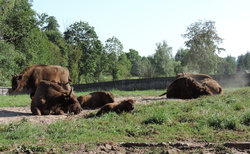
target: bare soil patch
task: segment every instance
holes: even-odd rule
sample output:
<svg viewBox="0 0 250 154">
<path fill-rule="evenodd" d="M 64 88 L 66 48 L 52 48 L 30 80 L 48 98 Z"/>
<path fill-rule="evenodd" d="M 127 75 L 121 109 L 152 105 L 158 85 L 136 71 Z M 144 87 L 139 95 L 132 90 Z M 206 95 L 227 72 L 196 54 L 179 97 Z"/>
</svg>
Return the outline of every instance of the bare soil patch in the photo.
<svg viewBox="0 0 250 154">
<path fill-rule="evenodd" d="M 88 114 L 94 111 L 95 110 L 83 110 L 80 114 L 72 116 L 66 115 L 52 115 L 40 116 L 36 116 L 32 115 L 30 107 L 2 107 L 4 108 L 0 108 L 0 124 L 8 124 L 10 123 L 19 121 L 23 119 L 36 123 L 43 123 L 50 124 L 55 122 L 59 120 L 64 120 L 71 119 L 73 120 Z M 155 96 L 143 96 L 138 97 L 121 97 L 115 98 L 115 101 L 118 101 L 128 99 L 134 99 L 136 104 L 147 104 L 158 101 L 162 101 L 167 100 L 166 97 L 162 96 L 163 97 Z M 184 100 L 178 100 L 181 101 L 186 101 Z"/>
</svg>

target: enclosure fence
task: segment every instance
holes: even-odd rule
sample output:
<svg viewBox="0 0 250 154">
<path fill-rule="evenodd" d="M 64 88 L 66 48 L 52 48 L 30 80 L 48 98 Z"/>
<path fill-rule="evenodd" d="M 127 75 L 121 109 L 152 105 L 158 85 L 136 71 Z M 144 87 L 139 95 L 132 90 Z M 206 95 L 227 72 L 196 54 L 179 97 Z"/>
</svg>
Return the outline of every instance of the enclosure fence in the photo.
<svg viewBox="0 0 250 154">
<path fill-rule="evenodd" d="M 128 80 L 124 80 L 105 82 L 93 83 L 87 84 L 83 84 L 71 85 L 74 87 L 74 91 L 78 92 L 85 91 L 105 91 L 116 90 L 129 91 L 140 90 L 161 89 L 166 89 L 175 79 L 175 77 L 162 77 L 160 78 L 139 79 Z M 219 83 L 223 88 L 236 87 L 243 87 L 250 86 L 250 74 L 234 74 L 232 75 L 211 75 L 211 77 Z M 27 90 L 23 90 L 23 92 L 13 92 L 10 87 L 0 87 L 0 95 L 19 94 L 27 94 L 30 92 Z"/>
</svg>

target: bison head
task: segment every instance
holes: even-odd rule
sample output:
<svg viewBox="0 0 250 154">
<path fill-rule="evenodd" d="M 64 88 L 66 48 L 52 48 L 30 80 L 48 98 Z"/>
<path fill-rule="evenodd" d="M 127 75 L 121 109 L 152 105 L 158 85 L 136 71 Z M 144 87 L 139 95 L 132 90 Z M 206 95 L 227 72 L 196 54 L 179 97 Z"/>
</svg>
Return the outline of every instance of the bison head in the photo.
<svg viewBox="0 0 250 154">
<path fill-rule="evenodd" d="M 22 79 L 23 79 L 23 75 L 19 74 L 21 75 L 19 75 L 15 73 L 16 74 L 12 75 L 12 90 L 14 91 L 18 91 L 19 92 L 23 90 L 24 85 Z"/>
<path fill-rule="evenodd" d="M 134 111 L 134 103 L 135 103 L 133 99 L 127 99 L 129 100 L 125 100 L 121 103 L 122 105 L 123 110 L 122 108 L 122 110 L 128 112 L 132 111 L 133 109 Z"/>
<path fill-rule="evenodd" d="M 202 95 L 206 95 L 210 96 L 213 95 L 213 94 L 209 88 L 205 85 L 203 91 L 202 90 Z"/>
<path fill-rule="evenodd" d="M 73 88 L 72 86 L 70 91 L 63 92 L 62 95 L 62 103 L 63 109 L 65 113 L 70 112 L 68 113 L 74 112 L 74 114 L 79 114 L 81 112 L 82 108 L 80 104 L 77 99 L 76 95 L 71 92 L 73 92 Z"/>
<path fill-rule="evenodd" d="M 113 93 L 109 92 L 111 93 L 107 93 L 107 95 L 106 100 L 107 98 L 106 102 L 109 103 L 113 103 L 114 101 L 114 97 Z"/>
</svg>

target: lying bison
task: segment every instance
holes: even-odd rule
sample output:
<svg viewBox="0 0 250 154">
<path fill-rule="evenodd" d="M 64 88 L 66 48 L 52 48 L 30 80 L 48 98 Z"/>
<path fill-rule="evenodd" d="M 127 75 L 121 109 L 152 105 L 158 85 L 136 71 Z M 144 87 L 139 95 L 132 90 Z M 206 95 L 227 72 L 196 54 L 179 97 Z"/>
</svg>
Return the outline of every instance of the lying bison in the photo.
<svg viewBox="0 0 250 154">
<path fill-rule="evenodd" d="M 199 97 L 203 95 L 213 95 L 213 94 L 208 87 L 204 86 L 204 87 L 200 84 L 194 79 L 189 77 L 179 77 L 170 84 L 166 92 L 159 96 L 167 95 L 167 98 L 175 98 L 186 99 L 190 99 Z"/>
<path fill-rule="evenodd" d="M 215 80 L 211 79 L 206 79 L 201 81 L 203 85 L 206 85 L 211 91 L 214 95 L 219 94 L 223 94 L 223 89 L 222 88 Z"/>
<path fill-rule="evenodd" d="M 202 80 L 207 79 L 213 79 L 211 76 L 204 74 L 188 73 L 178 73 L 176 77 L 176 78 L 185 77 L 191 77 L 197 81 L 197 82 L 201 83 Z"/>
<path fill-rule="evenodd" d="M 178 74 L 177 74 L 176 78 L 185 77 L 191 77 L 197 81 L 197 82 L 203 86 L 205 86 L 206 85 L 211 91 L 214 95 L 217 94 L 223 94 L 223 92 L 222 88 L 211 76 L 204 74 L 187 73 L 180 73 Z"/>
<path fill-rule="evenodd" d="M 109 92 L 111 93 L 99 91 L 97 92 L 93 92 L 87 95 L 84 95 L 80 96 L 77 98 L 79 102 L 80 103 L 82 108 L 88 109 L 92 109 L 99 108 L 103 106 L 108 103 L 113 103 L 114 101 L 114 97 L 113 93 Z"/>
<path fill-rule="evenodd" d="M 30 97 L 32 98 L 34 95 L 37 87 L 40 81 L 43 80 L 51 81 L 59 84 L 62 85 L 65 90 L 69 90 L 71 89 L 69 83 L 70 82 L 72 81 L 69 74 L 69 70 L 67 68 L 59 66 L 53 65 L 48 65 L 36 64 L 38 65 L 33 65 L 28 67 L 25 69 L 19 74 L 14 74 L 12 80 L 12 90 L 15 91 L 19 92 L 23 90 L 23 88 L 26 88 L 31 90 Z"/>
<path fill-rule="evenodd" d="M 82 109 L 78 101 L 77 102 L 77 97 L 72 93 L 73 89 L 69 90 L 70 91 L 65 90 L 59 85 L 55 83 L 48 81 L 42 80 L 38 85 L 37 89 L 33 98 L 32 97 L 31 108 L 32 114 L 37 115 L 62 115 L 69 112 L 69 113 L 73 112 L 75 114 L 79 114 Z"/>
<path fill-rule="evenodd" d="M 99 116 L 105 113 L 112 112 L 117 112 L 115 113 L 119 114 L 123 112 L 129 112 L 133 110 L 134 108 L 134 103 L 135 103 L 133 99 L 127 99 L 129 100 L 124 100 L 119 102 L 111 103 L 109 103 L 105 105 L 97 112 L 96 116 Z"/>
</svg>

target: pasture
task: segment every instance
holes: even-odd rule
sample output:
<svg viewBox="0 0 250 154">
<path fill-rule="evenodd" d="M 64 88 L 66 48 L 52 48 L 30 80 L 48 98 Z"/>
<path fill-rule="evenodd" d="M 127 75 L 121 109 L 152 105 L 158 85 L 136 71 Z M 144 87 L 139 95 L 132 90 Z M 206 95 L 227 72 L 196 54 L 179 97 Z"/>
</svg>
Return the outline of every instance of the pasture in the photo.
<svg viewBox="0 0 250 154">
<path fill-rule="evenodd" d="M 136 102 L 135 109 L 132 113 L 125 113 L 118 115 L 115 113 L 109 113 L 99 117 L 93 116 L 98 110 L 91 110 L 85 114 L 75 117 L 77 115 L 67 115 L 66 120 L 61 120 L 51 123 L 36 123 L 29 121 L 28 117 L 12 123 L 4 124 L 0 124 L 0 152 L 5 151 L 28 152 L 26 151 L 38 152 L 67 153 L 77 151 L 85 152 L 96 151 L 102 145 L 111 145 L 110 151 L 114 150 L 122 152 L 126 151 L 131 152 L 137 152 L 141 150 L 148 153 L 159 152 L 165 152 L 170 149 L 170 143 L 186 142 L 193 143 L 214 143 L 237 142 L 250 142 L 250 87 L 244 88 L 224 89 L 224 95 L 219 95 L 188 100 L 181 100 L 167 99 L 163 97 L 160 99 L 156 96 L 162 94 L 165 90 L 129 91 L 110 91 L 118 98 L 138 98 L 150 98 L 150 100 L 145 103 Z M 0 107 L 29 107 L 31 101 L 28 95 L 19 95 L 15 96 L 0 96 Z M 166 145 L 159 147 L 118 149 L 117 143 L 123 142 L 154 143 L 167 143 Z M 219 146 L 213 152 L 219 149 L 225 152 L 233 153 L 227 147 Z M 88 91 L 83 93 L 76 93 L 77 96 L 89 93 Z M 155 96 L 155 99 L 146 96 Z M 4 116 L 0 114 L 1 119 Z M 202 149 L 196 149 L 197 152 Z"/>
</svg>

